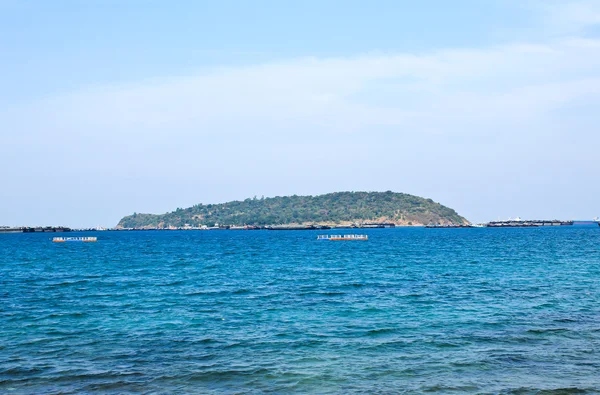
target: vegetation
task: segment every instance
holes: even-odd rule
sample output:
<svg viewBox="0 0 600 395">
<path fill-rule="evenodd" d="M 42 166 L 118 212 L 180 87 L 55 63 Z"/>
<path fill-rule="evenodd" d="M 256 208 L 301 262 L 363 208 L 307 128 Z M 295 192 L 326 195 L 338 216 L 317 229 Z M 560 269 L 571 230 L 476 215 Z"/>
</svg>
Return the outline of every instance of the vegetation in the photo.
<svg viewBox="0 0 600 395">
<path fill-rule="evenodd" d="M 117 226 L 124 228 L 175 227 L 192 226 L 237 225 L 235 226 L 250 225 L 258 226 L 286 224 L 342 224 L 372 222 L 392 222 L 398 225 L 419 225 L 431 223 L 450 224 L 462 224 L 467 223 L 466 219 L 460 216 L 453 210 L 431 200 L 407 194 L 389 192 L 339 192 L 316 196 L 290 196 L 267 198 L 256 198 L 219 204 L 200 204 L 184 209 L 179 208 L 172 212 L 160 215 L 135 213 L 122 219 Z"/>
</svg>

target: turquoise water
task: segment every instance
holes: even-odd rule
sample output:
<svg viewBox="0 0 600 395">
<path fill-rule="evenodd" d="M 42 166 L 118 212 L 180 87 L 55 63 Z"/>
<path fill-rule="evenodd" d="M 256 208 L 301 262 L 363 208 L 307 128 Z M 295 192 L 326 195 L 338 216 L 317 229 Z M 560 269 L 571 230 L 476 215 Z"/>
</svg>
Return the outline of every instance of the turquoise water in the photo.
<svg viewBox="0 0 600 395">
<path fill-rule="evenodd" d="M 0 234 L 0 393 L 20 394 L 59 393 L 419 393 L 519 393 L 600 393 L 600 228 L 594 225 L 539 229 L 391 229 L 367 231 L 370 241 L 341 242 L 315 241 L 318 231 L 100 232 L 98 243 L 51 244 L 48 234 Z"/>
</svg>

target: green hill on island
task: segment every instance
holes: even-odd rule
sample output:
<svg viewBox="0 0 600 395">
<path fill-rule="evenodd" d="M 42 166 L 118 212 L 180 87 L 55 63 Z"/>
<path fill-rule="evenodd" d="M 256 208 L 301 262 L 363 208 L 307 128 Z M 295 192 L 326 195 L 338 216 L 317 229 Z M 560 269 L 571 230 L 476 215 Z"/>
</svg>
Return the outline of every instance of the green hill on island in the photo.
<svg viewBox="0 0 600 395">
<path fill-rule="evenodd" d="M 162 214 L 134 214 L 121 219 L 117 228 L 162 228 L 191 226 L 196 227 L 205 225 L 210 227 L 216 224 L 235 226 L 252 225 L 257 226 L 302 224 L 341 224 L 387 222 L 399 225 L 423 225 L 431 223 L 448 224 L 465 224 L 469 222 L 452 209 L 428 199 L 408 194 L 389 192 L 340 192 L 314 196 L 290 196 L 267 198 L 256 198 L 217 204 L 200 204 L 184 209 L 179 208 L 173 212 Z"/>
</svg>

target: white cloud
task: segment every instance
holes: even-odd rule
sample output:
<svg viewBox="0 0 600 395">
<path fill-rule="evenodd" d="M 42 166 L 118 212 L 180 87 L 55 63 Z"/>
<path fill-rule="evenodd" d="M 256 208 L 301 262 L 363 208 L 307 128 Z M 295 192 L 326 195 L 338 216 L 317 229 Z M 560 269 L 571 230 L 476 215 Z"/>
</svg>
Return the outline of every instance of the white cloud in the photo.
<svg viewBox="0 0 600 395">
<path fill-rule="evenodd" d="M 543 11 L 549 28 L 553 29 L 556 33 L 567 34 L 576 34 L 580 33 L 588 27 L 600 24 L 600 0 L 594 0 L 558 1 L 549 1 L 545 0 L 537 2 L 537 6 Z"/>
<path fill-rule="evenodd" d="M 486 126 L 518 120 L 543 121 L 557 108 L 582 96 L 593 99 L 597 95 L 600 76 L 600 41 L 572 39 L 545 45 L 518 44 L 484 50 L 446 50 L 420 56 L 405 54 L 373 54 L 347 58 L 301 59 L 278 63 L 235 68 L 225 68 L 150 83 L 85 91 L 46 100 L 4 116 L 17 130 L 22 125 L 22 139 L 31 134 L 45 134 L 51 141 L 55 135 L 72 135 L 75 141 L 84 136 L 115 133 L 124 137 L 185 135 L 190 136 L 214 136 L 215 132 L 242 136 L 247 134 L 270 135 L 295 134 L 298 129 L 335 136 L 381 126 L 406 127 L 412 133 L 485 133 Z M 461 128 L 466 121 L 478 126 L 476 130 Z"/>
<path fill-rule="evenodd" d="M 545 182 L 554 181 L 547 174 L 578 174 L 578 178 L 568 178 L 570 188 L 580 188 L 592 178 L 592 169 L 583 156 L 599 143 L 597 109 L 600 104 L 600 40 L 573 38 L 544 43 L 520 43 L 484 49 L 447 49 L 425 54 L 374 53 L 342 58 L 305 58 L 252 66 L 215 68 L 190 75 L 76 92 L 0 112 L 2 128 L 0 154 L 8 162 L 26 159 L 35 165 L 2 174 L 2 185 L 25 196 L 34 196 L 42 189 L 83 191 L 71 199 L 98 200 L 101 205 L 109 192 L 130 191 L 127 199 L 113 201 L 111 226 L 122 215 L 134 211 L 159 211 L 202 201 L 215 202 L 259 194 L 312 193 L 344 189 L 390 189 L 427 195 L 450 205 L 474 220 L 486 220 L 486 201 L 495 201 L 496 207 L 509 204 L 511 191 L 497 191 L 496 185 L 514 182 L 530 194 L 532 208 Z M 529 213 L 495 211 L 491 216 Z M 337 166 L 344 171 L 325 172 L 320 169 Z M 88 196 L 89 189 L 100 195 L 96 198 Z M 564 163 L 548 162 L 556 156 Z M 472 198 L 460 195 L 466 189 Z"/>
</svg>

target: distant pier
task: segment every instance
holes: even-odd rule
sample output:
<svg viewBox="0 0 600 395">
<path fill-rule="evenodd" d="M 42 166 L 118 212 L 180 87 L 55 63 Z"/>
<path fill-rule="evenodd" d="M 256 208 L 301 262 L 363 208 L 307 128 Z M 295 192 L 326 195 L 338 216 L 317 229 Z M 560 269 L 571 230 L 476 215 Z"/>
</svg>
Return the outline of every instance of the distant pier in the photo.
<svg viewBox="0 0 600 395">
<path fill-rule="evenodd" d="M 9 227 L 3 226 L 5 227 L 0 227 L 0 233 L 44 233 L 67 232 L 71 232 L 72 230 L 71 228 L 59 226 L 60 227 L 49 227 L 51 226 L 45 227 Z"/>
<path fill-rule="evenodd" d="M 425 228 L 441 228 L 446 229 L 465 228 L 471 228 L 476 227 L 470 224 L 430 224 L 425 226 Z"/>
<path fill-rule="evenodd" d="M 471 224 L 430 224 L 425 227 L 428 228 L 442 228 L 446 229 L 451 228 L 479 228 L 483 227 L 494 228 L 513 228 L 536 227 L 561 226 L 570 226 L 574 224 L 574 221 L 554 220 L 523 220 L 519 218 L 514 219 L 493 221 L 487 223 L 475 225 Z"/>
<path fill-rule="evenodd" d="M 519 227 L 535 227 L 558 226 L 570 226 L 574 224 L 574 221 L 550 220 L 521 220 L 520 219 L 516 220 L 493 221 L 486 224 L 486 227 L 493 227 L 495 228 L 500 227 L 504 228 L 508 227 L 512 228 Z"/>
</svg>

